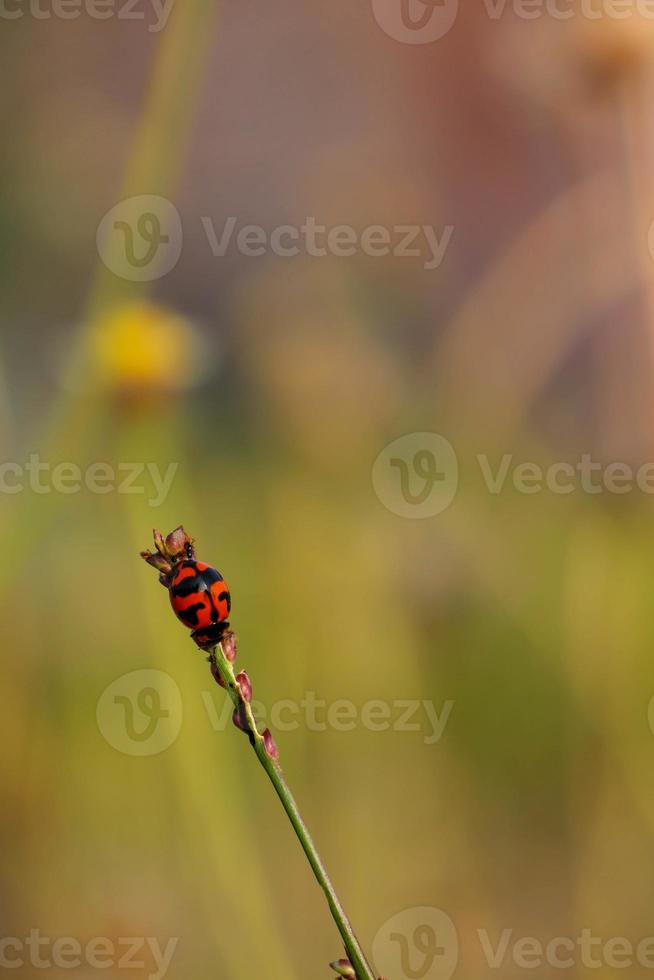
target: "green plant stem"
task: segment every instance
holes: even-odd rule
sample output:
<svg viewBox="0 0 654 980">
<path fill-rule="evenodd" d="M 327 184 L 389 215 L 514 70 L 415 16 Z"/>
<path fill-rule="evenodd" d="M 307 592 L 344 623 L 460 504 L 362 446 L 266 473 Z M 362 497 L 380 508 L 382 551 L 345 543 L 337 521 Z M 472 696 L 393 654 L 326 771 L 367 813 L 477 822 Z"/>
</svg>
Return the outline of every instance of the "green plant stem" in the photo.
<svg viewBox="0 0 654 980">
<path fill-rule="evenodd" d="M 211 653 L 210 659 L 218 670 L 236 710 L 245 716 L 248 729 L 247 733 L 256 755 L 271 781 L 307 857 L 315 876 L 327 899 L 331 913 L 340 933 L 350 962 L 356 974 L 357 980 L 376 980 L 374 972 L 369 964 L 334 888 L 314 842 L 302 817 L 277 760 L 268 752 L 263 734 L 258 731 L 250 703 L 244 699 L 231 662 L 225 656 L 222 645 L 218 644 Z"/>
</svg>

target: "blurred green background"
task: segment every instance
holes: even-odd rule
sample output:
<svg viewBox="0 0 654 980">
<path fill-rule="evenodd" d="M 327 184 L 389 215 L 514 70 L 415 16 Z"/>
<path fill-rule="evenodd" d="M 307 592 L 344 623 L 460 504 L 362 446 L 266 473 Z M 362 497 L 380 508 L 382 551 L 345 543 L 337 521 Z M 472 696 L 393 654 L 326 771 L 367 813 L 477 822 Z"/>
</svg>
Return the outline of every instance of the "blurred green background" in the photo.
<svg viewBox="0 0 654 980">
<path fill-rule="evenodd" d="M 635 944 L 654 933 L 651 899 L 654 850 L 653 737 L 648 716 L 654 690 L 651 491 L 522 491 L 510 474 L 499 493 L 488 491 L 478 456 L 496 473 L 506 453 L 518 463 L 623 463 L 634 471 L 654 458 L 652 258 L 647 237 L 654 214 L 652 95 L 653 20 L 590 15 L 573 3 L 571 20 L 460 8 L 453 30 L 433 44 L 408 44 L 383 31 L 370 4 L 175 2 L 164 30 L 144 3 L 144 19 L 45 16 L 6 4 L 0 37 L 3 121 L 0 388 L 3 677 L 3 937 L 139 937 L 178 938 L 168 978 L 326 977 L 341 947 L 318 888 L 248 743 L 224 720 L 224 698 L 138 551 L 181 522 L 197 538 L 199 557 L 221 568 L 231 587 L 240 658 L 267 710 L 282 699 L 352 702 L 357 720 L 316 730 L 302 708 L 292 731 L 275 730 L 285 771 L 365 948 L 396 913 L 428 905 L 448 913 L 459 935 L 458 977 L 523 977 L 509 951 L 499 975 L 484 958 L 479 929 L 496 945 L 504 927 L 517 937 L 626 937 Z M 423 256 L 245 255 L 232 244 L 223 257 L 212 254 L 201 218 L 211 217 L 219 234 L 228 216 L 270 230 L 307 220 L 359 229 L 414 224 L 454 229 L 441 264 L 426 270 Z M 184 245 L 173 269 L 143 282 L 124 276 L 95 234 L 105 213 L 135 194 L 163 196 L 180 214 Z M 390 466 L 386 493 L 375 493 L 372 465 L 394 439 L 425 431 L 447 438 L 458 458 L 458 490 L 449 506 L 421 520 L 401 501 L 400 465 Z M 183 714 L 162 696 L 173 740 L 156 753 L 126 733 L 127 707 L 101 696 L 117 680 L 134 700 L 134 725 L 147 730 L 129 674 L 164 671 L 178 691 Z M 157 507 L 146 470 L 127 492 L 60 492 L 47 481 L 60 463 L 174 467 L 171 490 Z M 424 710 L 399 726 L 397 702 L 428 701 L 446 724 L 436 741 Z M 644 967 L 587 969 L 577 955 L 570 976 L 647 976 Z M 449 972 L 414 953 L 412 979 L 448 980 Z M 388 705 L 392 721 L 380 732 L 361 718 L 372 699 Z M 33 454 L 49 467 L 40 493 L 22 470 Z M 405 460 L 414 495 L 424 487 L 412 450 Z M 48 973 L 93 978 L 99 970 L 84 964 Z M 544 961 L 529 976 L 561 976 Z M 35 974 L 27 956 L 16 977 Z M 134 978 L 154 973 L 149 957 Z"/>
</svg>

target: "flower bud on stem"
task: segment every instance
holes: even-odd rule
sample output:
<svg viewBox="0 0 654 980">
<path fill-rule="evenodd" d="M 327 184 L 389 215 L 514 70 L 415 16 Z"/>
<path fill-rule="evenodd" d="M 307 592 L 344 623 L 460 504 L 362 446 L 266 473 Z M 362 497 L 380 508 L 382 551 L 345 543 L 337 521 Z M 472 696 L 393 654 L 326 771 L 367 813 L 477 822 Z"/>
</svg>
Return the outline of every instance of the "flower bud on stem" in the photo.
<svg viewBox="0 0 654 980">
<path fill-rule="evenodd" d="M 352 972 L 349 976 L 358 980 L 375 980 L 375 976 L 355 935 L 351 925 L 336 893 L 315 845 L 297 807 L 295 800 L 287 784 L 279 763 L 279 753 L 270 730 L 259 733 L 251 706 L 252 688 L 248 675 L 244 672 L 235 675 L 233 664 L 237 652 L 233 634 L 227 633 L 211 652 L 208 658 L 212 674 L 217 681 L 219 676 L 233 703 L 235 724 L 246 731 L 256 755 L 271 781 L 307 857 L 314 874 L 327 899 L 331 913 L 343 940 Z"/>
<path fill-rule="evenodd" d="M 331 967 L 339 977 L 345 978 L 345 980 L 356 980 L 356 974 L 348 959 L 340 959 L 330 963 Z"/>
<path fill-rule="evenodd" d="M 252 686 L 250 680 L 246 671 L 242 671 L 236 676 L 236 680 L 239 686 L 243 700 L 249 703 L 252 701 Z"/>
</svg>

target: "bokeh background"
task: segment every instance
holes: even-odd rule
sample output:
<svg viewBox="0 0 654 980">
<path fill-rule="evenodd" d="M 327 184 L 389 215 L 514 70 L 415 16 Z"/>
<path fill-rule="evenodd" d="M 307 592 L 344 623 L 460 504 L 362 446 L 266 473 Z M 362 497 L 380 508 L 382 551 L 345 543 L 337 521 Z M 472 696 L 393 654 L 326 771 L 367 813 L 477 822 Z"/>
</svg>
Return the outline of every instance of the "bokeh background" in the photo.
<svg viewBox="0 0 654 980">
<path fill-rule="evenodd" d="M 510 475 L 500 493 L 488 492 L 477 460 L 576 464 L 583 456 L 636 468 L 654 459 L 652 181 L 654 21 L 633 11 L 619 20 L 592 3 L 567 5 L 572 18 L 520 16 L 512 6 L 463 5 L 449 33 L 432 43 L 409 43 L 384 31 L 372 4 L 175 0 L 164 30 L 144 4 L 145 19 L 37 16 L 34 7 L 1 22 L 2 108 L 0 423 L 3 461 L 23 466 L 34 453 L 46 464 L 177 464 L 170 492 L 156 508 L 145 476 L 139 493 L 6 492 L 0 494 L 3 663 L 2 732 L 2 936 L 146 937 L 179 938 L 168 978 L 328 977 L 340 942 L 301 851 L 245 740 L 228 724 L 213 724 L 224 700 L 138 551 L 150 545 L 152 527 L 186 526 L 231 584 L 240 657 L 262 702 L 348 699 L 354 705 L 415 699 L 452 707 L 438 742 L 420 711 L 417 730 L 326 727 L 276 732 L 286 773 L 365 947 L 396 913 L 428 905 L 447 912 L 459 935 L 458 978 L 523 977 L 509 952 L 500 972 L 485 960 L 478 929 L 496 945 L 505 927 L 518 937 L 626 937 L 635 944 L 653 933 L 654 739 L 648 718 L 654 682 L 652 493 L 518 492 Z M 433 270 L 419 257 L 243 255 L 233 244 L 223 257 L 212 255 L 201 219 L 209 216 L 219 232 L 228 216 L 271 230 L 282 224 L 425 225 L 454 228 L 443 261 Z M 161 195 L 178 210 L 184 232 L 179 262 L 166 274 L 138 283 L 110 269 L 95 236 L 108 209 L 135 195 Z M 397 514 L 400 488 L 381 499 L 372 486 L 373 463 L 394 439 L 422 431 L 444 435 L 459 457 L 458 491 L 448 508 L 423 520 Z M 97 706 L 107 687 L 135 670 L 164 671 L 178 688 L 184 709 L 176 739 L 160 753 L 140 755 L 107 739 Z M 572 970 L 537 965 L 533 977 L 648 975 L 643 966 L 586 970 L 577 953 Z M 411 969 L 388 980 L 450 978 L 415 949 Z M 85 964 L 47 975 L 95 977 L 99 971 Z M 406 459 L 414 494 L 424 485 Z M 35 975 L 28 958 L 15 977 Z"/>
</svg>

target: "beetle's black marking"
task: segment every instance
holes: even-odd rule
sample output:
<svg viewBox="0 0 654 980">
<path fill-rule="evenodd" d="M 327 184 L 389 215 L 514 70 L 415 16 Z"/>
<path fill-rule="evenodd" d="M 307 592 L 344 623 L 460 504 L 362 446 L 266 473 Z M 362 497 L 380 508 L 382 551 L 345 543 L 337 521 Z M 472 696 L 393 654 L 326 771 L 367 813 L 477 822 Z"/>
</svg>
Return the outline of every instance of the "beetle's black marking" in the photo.
<svg viewBox="0 0 654 980">
<path fill-rule="evenodd" d="M 198 574 L 194 576 L 190 576 L 173 585 L 172 590 L 173 596 L 183 598 L 190 596 L 198 592 L 204 592 L 207 588 L 206 584 Z"/>
<path fill-rule="evenodd" d="M 191 606 L 186 609 L 180 611 L 179 615 L 183 622 L 190 627 L 198 627 L 198 612 L 205 609 L 205 603 L 199 603 Z"/>
<path fill-rule="evenodd" d="M 197 561 L 193 560 L 184 560 L 179 567 L 182 568 L 192 568 L 197 574 L 206 578 L 210 581 L 222 581 L 223 577 L 219 571 L 211 566 L 207 566 L 204 570 L 199 570 Z"/>
<path fill-rule="evenodd" d="M 192 568 L 195 574 L 182 579 L 172 587 L 172 592 L 174 596 L 182 598 L 189 596 L 197 592 L 204 592 L 209 591 L 211 585 L 215 583 L 224 581 L 223 577 L 216 569 L 209 567 L 201 572 L 194 561 L 183 561 L 180 568 Z"/>
<path fill-rule="evenodd" d="M 213 624 L 220 622 L 221 618 L 217 607 L 215 603 L 213 594 L 209 588 L 207 594 L 210 603 L 211 609 L 211 620 Z"/>
</svg>

